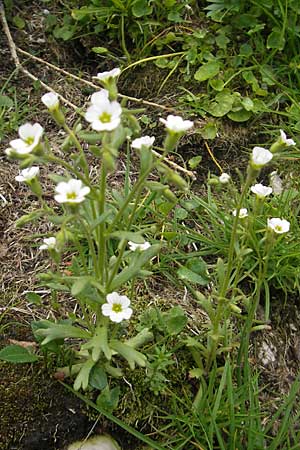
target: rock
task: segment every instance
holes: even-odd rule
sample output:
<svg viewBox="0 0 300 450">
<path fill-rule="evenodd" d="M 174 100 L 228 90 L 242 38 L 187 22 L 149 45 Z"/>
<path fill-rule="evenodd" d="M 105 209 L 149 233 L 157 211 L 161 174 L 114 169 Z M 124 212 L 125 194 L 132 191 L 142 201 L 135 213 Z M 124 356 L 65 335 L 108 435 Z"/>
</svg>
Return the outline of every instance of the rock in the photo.
<svg viewBox="0 0 300 450">
<path fill-rule="evenodd" d="M 69 446 L 67 450 L 121 450 L 121 449 L 115 440 L 108 436 L 94 436 L 85 441 L 79 441 L 75 442 Z"/>
</svg>

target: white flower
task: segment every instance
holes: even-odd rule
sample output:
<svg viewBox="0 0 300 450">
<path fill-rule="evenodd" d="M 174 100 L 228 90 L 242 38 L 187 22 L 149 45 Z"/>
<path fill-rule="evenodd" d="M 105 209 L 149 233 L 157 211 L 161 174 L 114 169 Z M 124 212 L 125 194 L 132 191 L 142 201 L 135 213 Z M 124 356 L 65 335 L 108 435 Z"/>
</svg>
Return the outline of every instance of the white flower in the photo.
<svg viewBox="0 0 300 450">
<path fill-rule="evenodd" d="M 112 322 L 120 323 L 124 319 L 129 319 L 133 312 L 131 308 L 129 308 L 130 302 L 129 297 L 120 295 L 116 292 L 112 292 L 106 296 L 107 303 L 103 304 L 101 308 L 103 315 L 109 317 Z"/>
<path fill-rule="evenodd" d="M 271 230 L 278 234 L 280 234 L 288 232 L 290 228 L 290 222 L 284 219 L 276 218 L 272 218 L 267 220 L 267 228 Z"/>
<path fill-rule="evenodd" d="M 134 243 L 136 242 L 129 241 L 128 244 L 131 251 L 134 251 L 138 250 L 142 251 L 146 250 L 151 247 L 151 244 L 145 240 L 144 243 L 140 244 Z"/>
<path fill-rule="evenodd" d="M 54 191 L 58 194 L 54 198 L 58 203 L 62 203 L 75 204 L 83 202 L 85 200 L 85 196 L 89 194 L 90 188 L 82 184 L 81 180 L 71 179 L 67 182 L 59 182 Z"/>
<path fill-rule="evenodd" d="M 194 125 L 192 121 L 187 120 L 183 120 L 180 116 L 168 115 L 167 119 L 166 120 L 162 118 L 159 119 L 166 127 L 169 132 L 174 133 L 181 133 L 185 132 L 189 129 Z"/>
<path fill-rule="evenodd" d="M 239 211 L 239 217 L 240 219 L 245 218 L 248 216 L 248 212 L 247 208 L 241 208 Z M 237 211 L 236 209 L 231 213 L 235 216 L 237 215 Z"/>
<path fill-rule="evenodd" d="M 41 250 L 56 250 L 56 238 L 54 237 L 51 237 L 43 239 L 44 244 L 43 244 L 38 248 Z"/>
<path fill-rule="evenodd" d="M 115 101 L 110 102 L 108 98 L 109 94 L 107 90 L 104 89 L 99 92 L 94 93 L 91 98 L 92 105 L 88 108 L 85 114 L 85 119 L 90 122 L 93 129 L 97 131 L 111 131 L 118 127 L 121 121 L 121 117 L 122 109 L 119 103 Z"/>
<path fill-rule="evenodd" d="M 287 139 L 286 133 L 282 130 L 280 130 L 280 137 L 279 139 L 280 143 L 281 143 L 288 147 L 289 146 L 295 146 L 296 144 L 294 140 L 292 139 Z"/>
<path fill-rule="evenodd" d="M 59 99 L 58 94 L 51 92 L 44 94 L 41 98 L 41 100 L 46 107 L 51 111 L 55 109 L 59 106 Z"/>
<path fill-rule="evenodd" d="M 18 131 L 20 138 L 10 141 L 10 148 L 5 150 L 8 156 L 12 156 L 14 154 L 21 155 L 25 155 L 31 153 L 39 143 L 44 130 L 43 129 L 40 124 L 36 123 L 33 125 L 29 123 L 23 124 L 25 125 L 20 126 Z"/>
<path fill-rule="evenodd" d="M 29 182 L 35 178 L 39 175 L 39 167 L 33 166 L 29 168 L 27 168 L 22 170 L 19 175 L 15 177 L 16 181 L 21 182 Z"/>
<path fill-rule="evenodd" d="M 142 146 L 149 148 L 152 146 L 155 140 L 155 137 L 146 136 L 132 140 L 131 146 L 132 148 L 140 150 Z"/>
<path fill-rule="evenodd" d="M 271 194 L 272 192 L 272 187 L 267 187 L 261 184 L 256 184 L 250 187 L 251 192 L 257 195 L 257 197 L 262 198 L 263 198 Z"/>
<path fill-rule="evenodd" d="M 100 72 L 102 73 L 97 73 L 97 75 L 98 76 L 94 77 L 101 81 L 108 81 L 109 79 L 116 78 L 121 74 L 121 72 L 120 68 L 115 68 L 110 71 Z"/>
<path fill-rule="evenodd" d="M 273 158 L 273 154 L 268 150 L 262 147 L 257 147 L 257 146 L 253 148 L 251 160 L 254 165 L 256 168 L 260 168 L 267 164 Z"/>
<path fill-rule="evenodd" d="M 219 176 L 219 180 L 222 184 L 226 184 L 230 181 L 231 177 L 230 175 L 224 172 Z"/>
</svg>

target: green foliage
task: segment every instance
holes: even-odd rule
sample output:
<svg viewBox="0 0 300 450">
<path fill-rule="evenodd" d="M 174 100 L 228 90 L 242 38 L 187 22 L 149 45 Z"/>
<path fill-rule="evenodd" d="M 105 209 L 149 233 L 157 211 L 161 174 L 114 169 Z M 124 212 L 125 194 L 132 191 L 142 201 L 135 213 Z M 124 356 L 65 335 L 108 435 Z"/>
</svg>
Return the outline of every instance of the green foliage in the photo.
<svg viewBox="0 0 300 450">
<path fill-rule="evenodd" d="M 155 34 L 159 34 L 163 30 L 170 25 L 184 22 L 186 13 L 185 6 L 192 2 L 185 0 L 176 1 L 174 0 L 167 0 L 163 5 L 160 1 L 138 0 L 106 0 L 105 2 L 94 0 L 86 0 L 80 8 L 75 6 L 71 11 L 71 16 L 66 11 L 62 21 L 58 21 L 56 17 L 52 15 L 47 17 L 46 23 L 49 29 L 53 29 L 53 33 L 55 37 L 66 41 L 85 34 L 104 35 L 116 42 L 120 42 L 122 50 L 129 61 L 131 57 L 128 48 L 135 53 L 141 53 L 151 40 Z M 94 52 L 99 54 L 110 53 L 112 48 L 100 47 L 95 45 Z"/>
</svg>

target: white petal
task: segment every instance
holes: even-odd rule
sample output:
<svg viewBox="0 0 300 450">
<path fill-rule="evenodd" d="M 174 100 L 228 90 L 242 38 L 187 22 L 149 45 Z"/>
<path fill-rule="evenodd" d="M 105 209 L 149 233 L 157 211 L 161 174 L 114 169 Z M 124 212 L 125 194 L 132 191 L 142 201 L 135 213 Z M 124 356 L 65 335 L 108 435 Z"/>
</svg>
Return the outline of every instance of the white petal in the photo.
<svg viewBox="0 0 300 450">
<path fill-rule="evenodd" d="M 86 121 L 91 122 L 98 120 L 98 119 L 102 112 L 102 109 L 93 105 L 91 105 L 87 110 L 85 114 L 85 117 Z"/>
<path fill-rule="evenodd" d="M 107 303 L 106 303 L 101 306 L 102 314 L 105 316 L 110 316 L 110 315 L 112 311 L 112 305 L 111 305 Z"/>
<path fill-rule="evenodd" d="M 121 73 L 121 70 L 119 68 L 115 68 L 110 71 L 108 71 L 102 72 L 97 74 L 97 78 L 101 81 L 103 80 L 107 80 L 109 78 L 114 78 L 118 77 Z"/>
<path fill-rule="evenodd" d="M 112 311 L 109 317 L 112 322 L 119 323 L 123 320 L 123 312 L 117 313 L 113 311 Z"/>
<path fill-rule="evenodd" d="M 101 89 L 103 90 L 94 93 L 91 97 L 91 103 L 94 105 L 100 105 L 100 106 L 109 102 L 109 92 L 105 89 Z"/>
<path fill-rule="evenodd" d="M 68 190 L 72 192 L 75 191 L 73 192 L 79 193 L 81 189 L 82 185 L 82 184 L 81 180 L 74 179 L 70 179 L 67 184 L 68 184 Z"/>
<path fill-rule="evenodd" d="M 48 92 L 41 97 L 41 100 L 45 106 L 49 109 L 55 109 L 59 104 L 59 98 L 57 94 L 52 92 Z"/>
<path fill-rule="evenodd" d="M 20 126 L 18 131 L 21 138 L 21 139 L 25 140 L 31 137 L 33 137 L 34 133 L 33 127 L 32 124 L 28 123 L 23 124 L 25 125 Z"/>
<path fill-rule="evenodd" d="M 10 145 L 14 150 L 18 151 L 22 150 L 21 151 L 28 148 L 27 144 L 21 139 L 17 139 L 10 141 Z"/>
<path fill-rule="evenodd" d="M 126 308 L 123 312 L 123 316 L 125 320 L 126 319 L 128 320 L 131 316 L 133 312 L 134 311 L 130 308 Z"/>
<path fill-rule="evenodd" d="M 118 303 L 119 303 L 119 300 L 120 296 L 117 292 L 113 292 L 109 294 L 106 297 L 106 299 L 109 304 Z"/>
<path fill-rule="evenodd" d="M 58 194 L 60 195 L 55 195 L 54 197 L 55 201 L 57 201 L 59 203 L 65 203 L 67 200 L 66 196 L 63 194 Z"/>
<path fill-rule="evenodd" d="M 126 308 L 130 305 L 130 301 L 128 297 L 126 296 L 120 296 L 119 298 L 119 302 L 122 306 L 122 310 L 124 308 Z"/>
<path fill-rule="evenodd" d="M 64 182 L 59 182 L 55 188 L 55 192 L 57 192 L 59 194 L 65 194 L 68 188 L 68 183 Z"/>
</svg>

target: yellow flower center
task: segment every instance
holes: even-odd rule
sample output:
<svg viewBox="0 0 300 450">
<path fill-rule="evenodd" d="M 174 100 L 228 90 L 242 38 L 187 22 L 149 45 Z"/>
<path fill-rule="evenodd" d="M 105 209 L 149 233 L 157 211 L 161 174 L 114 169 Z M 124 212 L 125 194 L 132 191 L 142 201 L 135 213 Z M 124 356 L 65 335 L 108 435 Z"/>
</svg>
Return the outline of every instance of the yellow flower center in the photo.
<svg viewBox="0 0 300 450">
<path fill-rule="evenodd" d="M 69 192 L 71 193 L 67 193 L 66 197 L 68 198 L 66 199 L 73 200 L 77 198 L 77 194 L 74 192 Z"/>
<path fill-rule="evenodd" d="M 27 145 L 31 145 L 34 141 L 34 137 L 28 137 L 24 140 Z"/>
<path fill-rule="evenodd" d="M 275 229 L 277 232 L 281 232 L 282 231 L 282 227 L 280 225 L 276 225 L 275 228 Z"/>
<path fill-rule="evenodd" d="M 109 123 L 111 120 L 111 115 L 109 113 L 105 112 L 104 112 L 99 116 L 99 120 L 103 123 Z"/>
<path fill-rule="evenodd" d="M 112 307 L 112 311 L 116 312 L 117 313 L 123 312 L 122 311 L 122 305 L 117 303 L 114 303 Z"/>
</svg>

